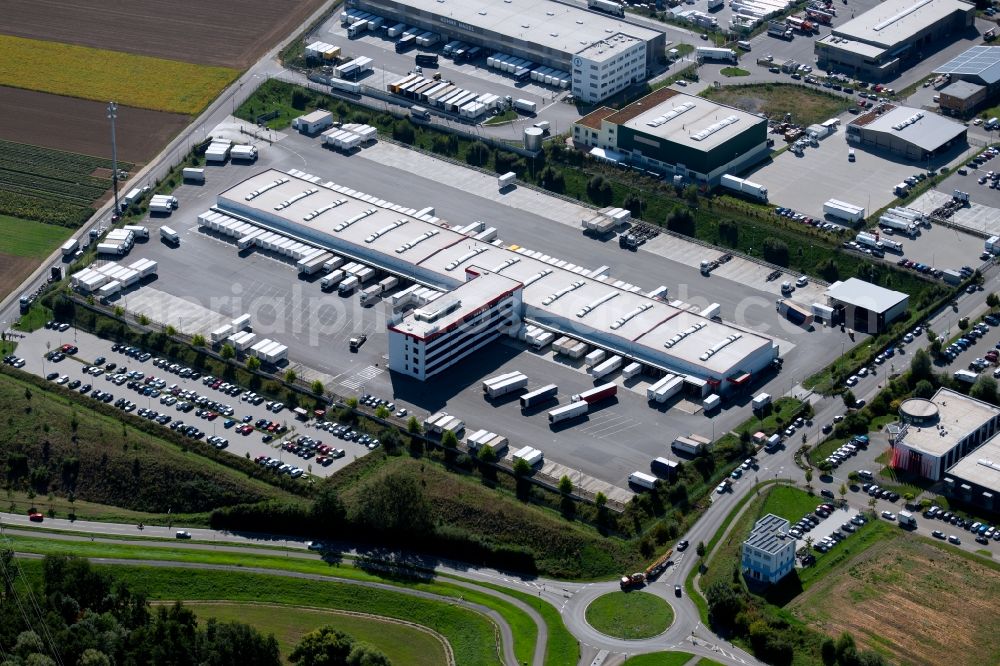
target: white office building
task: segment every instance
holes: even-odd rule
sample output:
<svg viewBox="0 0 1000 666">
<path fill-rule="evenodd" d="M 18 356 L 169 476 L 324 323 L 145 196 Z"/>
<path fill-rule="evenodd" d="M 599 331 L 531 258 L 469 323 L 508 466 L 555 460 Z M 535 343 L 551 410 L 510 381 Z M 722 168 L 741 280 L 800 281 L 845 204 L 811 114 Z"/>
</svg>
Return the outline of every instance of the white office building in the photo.
<svg viewBox="0 0 1000 666">
<path fill-rule="evenodd" d="M 644 80 L 646 73 L 646 49 L 644 41 L 619 33 L 590 45 L 575 55 L 572 62 L 572 89 L 575 96 L 583 102 L 595 103 L 620 91 L 632 84 Z"/>
<path fill-rule="evenodd" d="M 753 581 L 775 583 L 791 572 L 794 567 L 796 540 L 787 534 L 790 525 L 789 521 L 769 513 L 757 521 L 749 537 L 744 541 L 742 551 L 742 571 L 747 578 Z"/>
<path fill-rule="evenodd" d="M 498 274 L 471 267 L 466 269 L 467 282 L 449 293 L 407 314 L 403 320 L 388 327 L 390 369 L 423 381 L 445 370 L 497 338 L 512 327 L 518 326 L 520 322 L 522 283 Z"/>
</svg>

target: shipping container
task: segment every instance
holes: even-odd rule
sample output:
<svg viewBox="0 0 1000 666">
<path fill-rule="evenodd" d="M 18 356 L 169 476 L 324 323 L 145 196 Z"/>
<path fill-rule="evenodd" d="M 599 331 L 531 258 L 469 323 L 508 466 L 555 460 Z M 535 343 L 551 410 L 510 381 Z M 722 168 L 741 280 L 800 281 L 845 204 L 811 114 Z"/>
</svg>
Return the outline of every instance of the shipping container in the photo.
<svg viewBox="0 0 1000 666">
<path fill-rule="evenodd" d="M 531 391 L 525 394 L 520 397 L 520 403 L 521 409 L 527 409 L 549 401 L 556 398 L 558 391 L 558 386 L 554 384 L 550 384 Z"/>
<path fill-rule="evenodd" d="M 703 399 L 702 404 L 703 409 L 706 413 L 712 411 L 721 407 L 721 399 L 719 395 L 715 394 L 711 394 Z"/>
<path fill-rule="evenodd" d="M 690 437 L 678 436 L 673 441 L 671 446 L 675 450 L 690 455 L 696 455 L 704 450 L 705 446 L 703 442 L 694 439 Z"/>
<path fill-rule="evenodd" d="M 585 364 L 592 367 L 602 362 L 607 356 L 607 352 L 602 349 L 596 349 L 585 356 Z"/>
<path fill-rule="evenodd" d="M 814 320 L 814 316 L 811 311 L 793 302 L 786 299 L 781 299 L 776 302 L 776 307 L 777 311 L 793 323 L 799 326 L 806 327 L 810 326 Z"/>
<path fill-rule="evenodd" d="M 512 456 L 515 461 L 524 460 L 528 465 L 533 467 L 539 464 L 543 461 L 543 453 L 539 450 L 529 446 L 525 446 L 512 454 Z"/>
<path fill-rule="evenodd" d="M 589 403 L 583 401 L 579 401 L 563 405 L 548 412 L 548 419 L 550 424 L 553 424 L 585 415 L 589 409 Z"/>
<path fill-rule="evenodd" d="M 767 393 L 761 393 L 753 398 L 752 403 L 752 410 L 756 411 L 762 409 L 771 404 L 773 398 Z"/>
<path fill-rule="evenodd" d="M 622 373 L 622 378 L 627 380 L 632 378 L 636 376 L 641 373 L 642 369 L 642 364 L 636 362 L 632 362 L 623 368 Z"/>
</svg>

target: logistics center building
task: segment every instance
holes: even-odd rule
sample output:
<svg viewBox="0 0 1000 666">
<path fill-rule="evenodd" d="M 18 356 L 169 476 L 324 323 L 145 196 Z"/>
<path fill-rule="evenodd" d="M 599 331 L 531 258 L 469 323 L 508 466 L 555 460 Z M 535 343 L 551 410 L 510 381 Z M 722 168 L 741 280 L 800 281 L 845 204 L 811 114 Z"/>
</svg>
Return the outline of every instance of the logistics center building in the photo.
<svg viewBox="0 0 1000 666">
<path fill-rule="evenodd" d="M 989 404 L 946 388 L 940 388 L 931 399 L 912 398 L 904 401 L 899 408 L 900 424 L 890 429 L 891 467 L 918 475 L 933 481 L 940 481 L 948 469 L 975 451 L 998 432 L 1000 425 L 1000 409 Z"/>
<path fill-rule="evenodd" d="M 748 579 L 759 582 L 776 583 L 793 570 L 795 560 L 796 540 L 787 534 L 790 525 L 789 521 L 769 513 L 756 522 L 749 537 L 743 542 L 742 551 L 741 566 L 744 574 Z"/>
<path fill-rule="evenodd" d="M 724 173 L 739 173 L 768 155 L 766 118 L 668 88 L 661 88 L 619 110 L 601 107 L 576 122 L 573 127 L 573 138 L 577 145 L 591 148 L 591 153 L 599 157 L 641 165 L 649 169 L 707 184 L 716 184 Z"/>
<path fill-rule="evenodd" d="M 846 140 L 852 145 L 883 150 L 918 162 L 948 151 L 954 146 L 967 144 L 967 127 L 963 124 L 929 111 L 916 108 L 883 104 L 848 123 L 845 129 Z"/>
<path fill-rule="evenodd" d="M 633 25 L 611 16 L 547 0 L 349 0 L 347 6 L 443 35 L 448 39 L 462 40 L 489 50 L 519 57 L 540 65 L 572 73 L 572 92 L 581 101 L 593 103 L 610 96 L 631 85 L 645 80 L 652 66 L 665 57 L 665 33 Z"/>
<path fill-rule="evenodd" d="M 1000 512 L 1000 436 L 994 436 L 980 447 L 960 460 L 948 470 L 944 477 L 945 492 L 950 497 L 985 509 L 991 512 Z"/>
<path fill-rule="evenodd" d="M 454 317 L 477 317 L 511 300 L 510 322 L 522 319 L 556 333 L 568 335 L 643 364 L 651 370 L 683 375 L 689 390 L 727 394 L 746 386 L 754 374 L 766 369 L 779 352 L 775 340 L 750 330 L 704 317 L 676 305 L 610 283 L 600 271 L 590 271 L 523 248 L 480 241 L 437 220 L 418 217 L 399 206 L 307 174 L 266 169 L 219 195 L 216 210 L 431 287 L 450 293 L 434 302 L 459 301 Z M 460 288 L 477 273 L 474 282 L 497 274 L 512 281 L 501 291 L 484 284 Z M 412 362 L 407 374 L 429 377 L 426 361 L 414 372 Z M 430 329 L 421 328 L 427 341 L 426 357 L 430 352 Z M 390 357 L 390 367 L 401 368 L 405 363 Z M 406 335 L 405 320 L 394 333 Z M 463 336 L 447 337 L 449 345 Z"/>
<path fill-rule="evenodd" d="M 819 68 L 829 71 L 840 71 L 862 79 L 877 81 L 890 80 L 911 64 L 920 60 L 935 42 L 948 38 L 954 38 L 973 26 L 976 6 L 959 0 L 887 0 L 865 13 L 833 29 L 830 34 L 816 41 L 814 47 Z"/>
</svg>

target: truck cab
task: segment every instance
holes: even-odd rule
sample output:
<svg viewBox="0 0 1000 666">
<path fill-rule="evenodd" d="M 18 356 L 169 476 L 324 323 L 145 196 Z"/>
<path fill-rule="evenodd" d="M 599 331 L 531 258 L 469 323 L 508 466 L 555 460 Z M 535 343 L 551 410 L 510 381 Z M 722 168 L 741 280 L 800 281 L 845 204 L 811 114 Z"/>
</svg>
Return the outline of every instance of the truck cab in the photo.
<svg viewBox="0 0 1000 666">
<path fill-rule="evenodd" d="M 367 338 L 367 334 L 361 334 L 351 338 L 349 342 L 350 351 L 355 352 L 366 342 Z"/>
</svg>

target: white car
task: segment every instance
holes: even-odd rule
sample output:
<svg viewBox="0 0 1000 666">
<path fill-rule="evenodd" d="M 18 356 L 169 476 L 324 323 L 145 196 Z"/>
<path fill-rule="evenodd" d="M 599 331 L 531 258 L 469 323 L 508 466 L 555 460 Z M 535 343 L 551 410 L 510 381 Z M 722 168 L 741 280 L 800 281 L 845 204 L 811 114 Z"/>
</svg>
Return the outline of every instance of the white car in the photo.
<svg viewBox="0 0 1000 666">
<path fill-rule="evenodd" d="M 858 384 L 858 377 L 854 375 L 852 375 L 846 380 L 845 384 L 850 387 L 852 387 Z"/>
<path fill-rule="evenodd" d="M 62 385 L 62 384 L 66 384 L 69 380 L 69 379 L 67 375 L 61 375 L 56 381 L 56 383 Z"/>
<path fill-rule="evenodd" d="M 914 338 L 912 334 L 908 333 L 904 335 L 903 340 L 905 343 L 909 343 L 913 342 Z"/>
<path fill-rule="evenodd" d="M 801 276 L 797 279 L 796 283 L 796 287 L 805 287 L 808 283 L 808 277 L 806 276 Z"/>
<path fill-rule="evenodd" d="M 868 370 L 866 367 L 862 367 L 857 371 L 857 375 L 862 378 L 867 376 L 868 374 Z"/>
<path fill-rule="evenodd" d="M 896 517 L 894 513 L 887 511 L 882 511 L 881 516 L 885 519 L 889 521 L 895 521 Z"/>
</svg>

